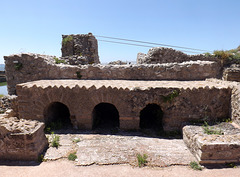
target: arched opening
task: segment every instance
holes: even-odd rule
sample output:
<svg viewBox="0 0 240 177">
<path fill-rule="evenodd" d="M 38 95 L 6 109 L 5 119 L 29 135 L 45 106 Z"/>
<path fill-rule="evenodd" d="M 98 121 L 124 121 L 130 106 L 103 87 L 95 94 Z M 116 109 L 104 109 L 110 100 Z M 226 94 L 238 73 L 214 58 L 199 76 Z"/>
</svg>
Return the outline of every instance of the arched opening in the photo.
<svg viewBox="0 0 240 177">
<path fill-rule="evenodd" d="M 156 104 L 148 104 L 145 108 L 140 111 L 140 128 L 143 129 L 153 129 L 159 131 L 163 130 L 162 120 L 163 116 L 163 111 L 162 111 L 160 106 Z"/>
<path fill-rule="evenodd" d="M 100 128 L 101 129 L 110 129 L 114 128 L 119 127 L 119 113 L 115 106 L 113 104 L 107 103 L 101 103 L 97 105 L 96 105 L 93 110 L 92 115 L 92 129 Z"/>
<path fill-rule="evenodd" d="M 53 102 L 47 107 L 46 108 L 44 112 L 44 116 L 46 127 L 50 127 L 52 129 L 50 130 L 66 128 L 71 128 L 72 126 L 70 118 L 70 113 L 68 108 L 65 104 L 58 102 Z"/>
</svg>

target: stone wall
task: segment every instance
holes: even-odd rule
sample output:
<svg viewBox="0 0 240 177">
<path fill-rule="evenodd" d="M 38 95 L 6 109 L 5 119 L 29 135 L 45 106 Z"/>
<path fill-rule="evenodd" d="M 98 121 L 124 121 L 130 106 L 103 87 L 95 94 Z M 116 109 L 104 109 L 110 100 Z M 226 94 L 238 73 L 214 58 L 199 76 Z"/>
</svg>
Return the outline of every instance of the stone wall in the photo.
<svg viewBox="0 0 240 177">
<path fill-rule="evenodd" d="M 231 89 L 223 85 L 202 81 L 149 81 L 97 80 L 86 80 L 82 81 L 72 80 L 41 80 L 17 85 L 19 113 L 20 118 L 29 119 L 35 119 L 41 121 L 45 121 L 44 112 L 52 102 L 60 102 L 68 107 L 70 114 L 70 118 L 73 126 L 82 129 L 92 129 L 92 112 L 95 106 L 101 103 L 109 103 L 114 105 L 119 112 L 121 129 L 139 129 L 139 115 L 141 110 L 149 104 L 156 104 L 160 106 L 163 112 L 163 126 L 165 131 L 178 130 L 191 122 L 198 122 L 207 119 L 210 121 L 215 121 L 219 119 L 224 119 L 229 117 Z M 174 92 L 178 94 L 175 97 L 171 96 Z"/>
<path fill-rule="evenodd" d="M 43 79 L 104 79 L 147 80 L 203 80 L 207 78 L 214 78 L 219 77 L 220 73 L 220 66 L 218 63 L 211 61 L 192 61 L 180 63 L 156 64 L 130 65 L 78 65 L 74 66 L 65 64 L 56 64 L 53 56 L 40 55 L 36 54 L 20 54 L 18 55 L 4 56 L 5 62 L 6 77 L 8 84 L 8 90 L 9 94 L 15 94 L 15 88 L 16 84 L 32 81 Z"/>
<path fill-rule="evenodd" d="M 235 86 L 233 87 L 231 99 L 231 112 L 232 110 L 231 114 L 232 120 L 239 125 L 240 125 L 240 84 L 235 83 Z"/>
<path fill-rule="evenodd" d="M 3 160 L 38 160 L 39 155 L 47 148 L 48 144 L 47 138 L 45 137 L 44 130 L 44 123 L 41 123 L 37 121 L 30 120 L 26 120 L 15 118 L 17 117 L 3 118 L 1 115 L 0 122 L 0 159 Z"/>
<path fill-rule="evenodd" d="M 68 60 L 72 63 L 76 62 L 76 58 L 77 60 L 79 56 L 80 57 L 79 60 L 82 61 L 87 61 L 87 64 L 97 63 L 101 63 L 99 62 L 98 49 L 98 44 L 96 39 L 91 33 L 87 34 L 69 35 L 62 35 L 62 48 L 61 48 L 63 60 L 64 59 Z M 82 63 L 80 64 L 84 64 L 86 63 Z"/>
<path fill-rule="evenodd" d="M 155 47 L 149 50 L 147 54 L 139 53 L 137 56 L 137 63 L 139 64 L 148 63 L 146 64 L 169 63 L 175 63 L 173 62 L 181 63 L 185 61 L 198 61 L 196 60 L 205 61 L 219 61 L 216 58 L 203 55 L 188 55 L 180 51 L 175 50 L 171 48 Z"/>
<path fill-rule="evenodd" d="M 235 82 L 225 81 L 214 79 L 206 79 L 209 81 L 219 84 L 225 84 L 223 85 L 227 86 L 232 89 L 231 98 L 231 117 L 232 121 L 238 124 L 239 126 L 240 124 L 240 84 L 239 82 Z"/>
</svg>

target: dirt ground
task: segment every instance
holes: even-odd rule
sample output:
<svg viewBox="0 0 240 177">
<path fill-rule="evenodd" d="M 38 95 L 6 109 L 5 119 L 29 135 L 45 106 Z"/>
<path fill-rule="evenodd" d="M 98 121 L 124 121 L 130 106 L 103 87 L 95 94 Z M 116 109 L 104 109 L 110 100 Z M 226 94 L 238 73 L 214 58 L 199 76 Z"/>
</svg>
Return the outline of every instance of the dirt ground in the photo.
<svg viewBox="0 0 240 177">
<path fill-rule="evenodd" d="M 93 177 L 91 176 L 105 177 L 109 176 L 114 177 L 123 177 L 127 176 L 136 177 L 150 177 L 154 176 L 161 177 L 205 177 L 205 176 L 210 177 L 240 177 L 240 168 L 233 168 L 211 169 L 204 169 L 201 171 L 196 171 L 192 169 L 188 166 L 173 166 L 161 168 L 154 167 L 156 168 L 145 167 L 141 168 L 135 167 L 128 165 L 105 165 L 101 166 L 97 165 L 85 166 L 76 166 L 73 162 L 65 160 L 58 160 L 56 161 L 52 161 L 44 162 L 39 165 L 34 165 L 14 164 L 0 165 L 0 177 L 61 177 Z"/>
</svg>

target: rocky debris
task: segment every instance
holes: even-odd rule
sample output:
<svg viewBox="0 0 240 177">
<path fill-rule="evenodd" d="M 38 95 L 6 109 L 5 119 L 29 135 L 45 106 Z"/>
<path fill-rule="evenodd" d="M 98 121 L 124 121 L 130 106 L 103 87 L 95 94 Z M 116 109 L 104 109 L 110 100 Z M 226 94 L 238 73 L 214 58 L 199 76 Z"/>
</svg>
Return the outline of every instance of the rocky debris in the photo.
<svg viewBox="0 0 240 177">
<path fill-rule="evenodd" d="M 5 118 L 1 117 L 0 120 L 0 127 L 3 127 L 8 131 L 12 133 L 22 133 L 26 134 L 32 132 L 39 124 L 39 122 L 35 120 L 32 120 L 20 119 L 16 117 Z"/>
<path fill-rule="evenodd" d="M 180 63 L 186 61 L 198 61 L 196 60 L 205 61 L 217 61 L 217 59 L 216 58 L 204 55 L 188 55 L 180 51 L 175 50 L 171 48 L 157 47 L 156 47 L 149 49 L 148 54 L 138 53 L 137 58 L 137 63 L 140 64 L 146 63 L 148 64 L 167 63 L 173 63 L 175 62 Z"/>
<path fill-rule="evenodd" d="M 60 57 L 61 60 L 64 60 L 65 64 L 74 65 L 83 65 L 90 64 L 90 62 L 89 64 L 86 56 L 71 55 L 73 56 Z"/>
<path fill-rule="evenodd" d="M 8 96 L 4 96 L 0 98 L 0 113 L 4 113 L 5 112 L 9 109 L 15 108 L 15 111 L 17 107 L 16 103 L 17 105 L 16 100 L 17 96 L 15 95 L 6 95 Z"/>
<path fill-rule="evenodd" d="M 116 60 L 118 61 L 113 61 L 108 63 L 108 65 L 126 65 L 127 63 L 128 62 L 124 62 L 120 60 Z"/>
</svg>

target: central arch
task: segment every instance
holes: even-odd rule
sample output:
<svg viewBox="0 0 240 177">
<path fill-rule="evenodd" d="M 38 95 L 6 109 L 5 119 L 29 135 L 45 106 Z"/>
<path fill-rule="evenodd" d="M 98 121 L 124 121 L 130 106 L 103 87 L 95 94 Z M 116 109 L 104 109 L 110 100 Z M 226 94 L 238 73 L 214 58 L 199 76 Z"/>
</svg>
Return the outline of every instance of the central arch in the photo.
<svg viewBox="0 0 240 177">
<path fill-rule="evenodd" d="M 93 110 L 92 115 L 92 129 L 100 128 L 101 129 L 109 129 L 119 127 L 119 113 L 115 106 L 113 104 L 107 103 L 101 103 L 97 105 L 96 105 Z"/>
<path fill-rule="evenodd" d="M 162 120 L 163 116 L 163 112 L 160 106 L 156 104 L 148 104 L 145 108 L 140 111 L 140 125 L 139 125 L 141 129 L 148 129 L 161 130 L 159 131 L 163 130 Z"/>
<path fill-rule="evenodd" d="M 46 107 L 44 111 L 44 118 L 46 126 L 46 127 L 50 127 L 52 129 L 56 129 L 67 128 L 72 127 L 70 116 L 70 113 L 68 108 L 65 104 L 58 102 L 53 102 Z"/>
</svg>

